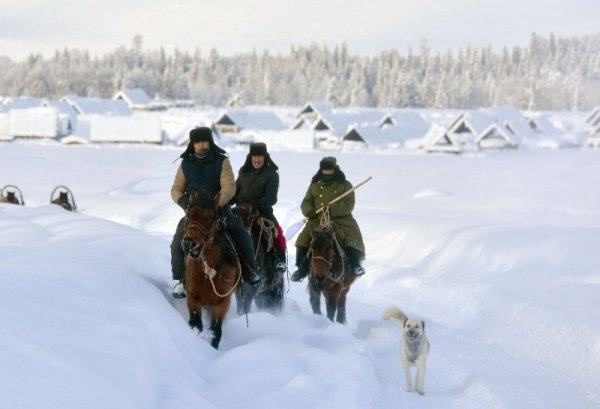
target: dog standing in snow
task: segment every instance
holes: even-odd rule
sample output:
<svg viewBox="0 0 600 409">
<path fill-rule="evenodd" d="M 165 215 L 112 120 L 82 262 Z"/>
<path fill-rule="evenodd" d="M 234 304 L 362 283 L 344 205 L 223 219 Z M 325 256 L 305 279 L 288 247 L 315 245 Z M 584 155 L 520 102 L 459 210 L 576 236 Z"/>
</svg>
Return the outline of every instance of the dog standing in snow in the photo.
<svg viewBox="0 0 600 409">
<path fill-rule="evenodd" d="M 416 391 L 423 396 L 424 392 L 424 382 L 426 367 L 427 356 L 429 351 L 429 342 L 424 331 L 425 325 L 423 321 L 410 319 L 401 311 L 395 307 L 390 307 L 384 312 L 383 319 L 388 319 L 393 318 L 399 321 L 403 327 L 403 337 L 400 348 L 400 354 L 406 379 L 408 392 L 412 392 L 415 390 L 410 369 L 411 366 L 417 366 L 416 381 Z"/>
</svg>

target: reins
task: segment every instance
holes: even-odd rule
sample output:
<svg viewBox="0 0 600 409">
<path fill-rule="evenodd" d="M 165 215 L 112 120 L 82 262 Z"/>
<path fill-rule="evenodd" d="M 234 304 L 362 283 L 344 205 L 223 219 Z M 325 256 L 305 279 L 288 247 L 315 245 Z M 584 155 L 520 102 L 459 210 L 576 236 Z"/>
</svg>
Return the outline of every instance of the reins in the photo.
<svg viewBox="0 0 600 409">
<path fill-rule="evenodd" d="M 190 257 L 197 258 L 202 261 L 204 271 L 210 281 L 213 291 L 218 297 L 225 298 L 232 294 L 232 293 L 237 287 L 241 279 L 241 267 L 239 257 L 236 257 L 238 271 L 239 273 L 236 282 L 226 294 L 222 294 L 217 290 L 213 280 L 217 273 L 215 269 L 208 265 L 204 254 L 206 249 L 211 247 L 216 242 L 215 238 L 217 233 L 225 223 L 224 219 L 218 219 L 213 224 L 209 231 L 202 226 L 199 222 L 191 222 L 188 226 L 188 228 L 197 228 L 209 239 L 202 245 L 200 254 L 196 257 L 193 257 L 190 253 Z M 226 238 L 231 246 L 235 248 L 234 244 L 232 242 L 230 237 L 226 234 Z"/>
<path fill-rule="evenodd" d="M 321 256 L 311 255 L 311 260 L 317 259 L 322 261 L 329 266 L 329 274 L 327 274 L 325 278 L 333 281 L 339 283 L 344 276 L 346 271 L 346 262 L 345 252 L 332 225 L 328 207 L 324 207 L 322 211 L 321 221 L 320 219 L 319 229 L 328 230 L 332 230 L 332 240 L 336 249 L 337 249 L 339 255 L 342 260 L 342 267 L 340 273 L 334 277 L 332 275 L 331 269 L 334 263 L 335 252 L 330 249 L 330 254 L 332 259 L 331 261 Z M 308 252 L 312 254 L 312 247 Z"/>
</svg>

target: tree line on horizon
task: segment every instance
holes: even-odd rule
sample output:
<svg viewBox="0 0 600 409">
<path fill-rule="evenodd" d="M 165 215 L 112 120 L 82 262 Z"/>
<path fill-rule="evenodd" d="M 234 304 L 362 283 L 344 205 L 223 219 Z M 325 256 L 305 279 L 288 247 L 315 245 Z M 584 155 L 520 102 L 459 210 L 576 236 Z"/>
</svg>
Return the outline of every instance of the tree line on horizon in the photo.
<svg viewBox="0 0 600 409">
<path fill-rule="evenodd" d="M 58 50 L 49 58 L 35 53 L 18 62 L 0 56 L 0 95 L 58 98 L 71 94 L 82 96 L 110 98 L 121 89 L 142 88 L 151 96 L 178 99 L 192 99 L 199 104 L 223 106 L 234 96 L 240 96 L 245 104 L 298 106 L 312 100 L 325 100 L 333 106 L 442 108 L 470 109 L 489 106 L 512 105 L 523 109 L 540 110 L 587 110 L 600 104 L 600 34 L 585 37 L 557 38 L 552 34 L 546 38 L 533 33 L 526 48 L 517 46 L 496 51 L 489 47 L 480 48 L 468 47 L 455 52 L 432 53 L 425 40 L 416 53 L 411 48 L 403 55 L 397 50 L 388 50 L 369 56 L 352 55 L 344 43 L 331 48 L 314 44 L 307 46 L 292 46 L 288 54 L 259 53 L 255 51 L 222 57 L 215 48 L 205 55 L 199 50 L 192 52 L 176 50 L 171 54 L 162 49 L 147 50 L 142 47 L 143 39 L 138 34 L 129 46 L 122 46 L 107 54 L 92 57 L 88 50 L 68 49 Z"/>
</svg>

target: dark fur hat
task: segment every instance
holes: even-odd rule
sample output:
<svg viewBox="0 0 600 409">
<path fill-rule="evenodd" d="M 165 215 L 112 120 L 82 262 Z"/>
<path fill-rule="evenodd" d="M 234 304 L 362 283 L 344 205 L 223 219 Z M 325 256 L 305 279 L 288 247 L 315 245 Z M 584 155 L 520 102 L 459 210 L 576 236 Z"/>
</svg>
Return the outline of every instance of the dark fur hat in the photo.
<svg viewBox="0 0 600 409">
<path fill-rule="evenodd" d="M 189 132 L 189 136 L 190 142 L 195 143 L 205 141 L 205 142 L 214 143 L 212 132 L 211 128 L 205 127 L 199 127 L 193 129 Z"/>
<path fill-rule="evenodd" d="M 338 170 L 339 168 L 337 164 L 337 161 L 335 157 L 325 157 L 320 161 L 319 165 L 319 169 L 322 170 Z"/>
<path fill-rule="evenodd" d="M 323 174 L 323 170 L 334 170 L 334 180 L 342 182 L 346 180 L 345 174 L 341 170 L 339 166 L 335 157 L 324 157 L 319 164 L 319 169 L 312 179 L 312 184 L 320 180 Z"/>
<path fill-rule="evenodd" d="M 204 141 L 209 142 L 209 146 L 210 150 L 216 153 L 222 155 L 227 156 L 226 151 L 216 145 L 213 138 L 213 134 L 211 129 L 207 127 L 199 127 L 192 129 L 189 133 L 189 137 L 190 141 L 186 149 L 180 156 L 182 159 L 194 154 L 194 149 L 193 144 L 198 142 L 202 142 Z"/>
<path fill-rule="evenodd" d="M 267 148 L 266 144 L 261 142 L 256 142 L 258 143 L 252 143 L 250 146 L 249 152 L 251 156 L 263 156 L 267 155 Z"/>
</svg>

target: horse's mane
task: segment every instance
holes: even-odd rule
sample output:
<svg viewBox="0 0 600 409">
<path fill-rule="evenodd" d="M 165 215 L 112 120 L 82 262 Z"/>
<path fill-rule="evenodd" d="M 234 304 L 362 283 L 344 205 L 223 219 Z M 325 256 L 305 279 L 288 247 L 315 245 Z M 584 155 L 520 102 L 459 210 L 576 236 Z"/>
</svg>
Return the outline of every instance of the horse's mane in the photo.
<svg viewBox="0 0 600 409">
<path fill-rule="evenodd" d="M 205 191 L 198 192 L 190 192 L 190 203 L 189 207 L 214 208 L 214 201 L 212 197 Z"/>
<path fill-rule="evenodd" d="M 328 244 L 330 240 L 329 234 L 328 230 L 324 229 L 315 229 L 314 232 L 315 233 L 313 239 L 313 246 L 318 246 L 324 244 Z"/>
<path fill-rule="evenodd" d="M 216 239 L 222 254 L 226 261 L 233 265 L 237 263 L 236 259 L 237 255 L 236 250 L 232 244 L 230 239 L 227 238 L 226 230 L 222 228 L 223 232 L 220 234 L 216 234 Z M 209 195 L 205 190 L 200 192 L 194 192 L 190 194 L 190 204 L 189 208 L 191 209 L 196 207 L 204 209 L 214 209 L 215 205 L 214 198 Z"/>
</svg>

